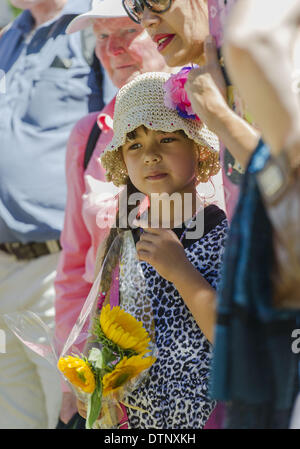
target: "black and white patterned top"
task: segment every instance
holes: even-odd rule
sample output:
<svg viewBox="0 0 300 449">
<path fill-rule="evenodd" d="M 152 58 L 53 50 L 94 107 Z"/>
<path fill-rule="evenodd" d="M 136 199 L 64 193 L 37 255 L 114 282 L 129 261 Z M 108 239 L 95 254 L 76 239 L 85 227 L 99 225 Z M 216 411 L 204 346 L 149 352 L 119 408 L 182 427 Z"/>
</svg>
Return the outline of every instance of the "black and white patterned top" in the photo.
<svg viewBox="0 0 300 449">
<path fill-rule="evenodd" d="M 146 411 L 144 412 L 128 407 L 127 412 L 130 429 L 192 429 L 203 428 L 216 404 L 208 397 L 209 375 L 213 348 L 201 331 L 191 313 L 180 296 L 174 285 L 160 276 L 151 265 L 144 262 L 141 265 L 146 285 L 147 295 L 151 302 L 155 325 L 155 336 L 158 353 L 157 360 L 150 370 L 145 382 L 127 396 L 127 403 Z M 205 225 L 204 234 L 199 240 L 191 241 L 183 241 L 187 257 L 194 266 L 215 289 L 218 282 L 223 252 L 228 229 L 228 225 L 224 212 L 212 204 L 205 209 L 204 221 Z M 128 309 L 132 314 L 133 308 L 140 313 L 144 313 L 144 323 L 148 308 L 144 296 L 139 294 L 135 288 L 136 298 Z M 122 305 L 122 295 L 126 289 L 124 282 L 122 291 L 122 279 L 126 280 L 126 271 L 133 268 L 126 260 L 123 264 L 125 270 L 120 279 L 120 296 Z M 183 229 L 173 229 L 179 237 Z"/>
</svg>

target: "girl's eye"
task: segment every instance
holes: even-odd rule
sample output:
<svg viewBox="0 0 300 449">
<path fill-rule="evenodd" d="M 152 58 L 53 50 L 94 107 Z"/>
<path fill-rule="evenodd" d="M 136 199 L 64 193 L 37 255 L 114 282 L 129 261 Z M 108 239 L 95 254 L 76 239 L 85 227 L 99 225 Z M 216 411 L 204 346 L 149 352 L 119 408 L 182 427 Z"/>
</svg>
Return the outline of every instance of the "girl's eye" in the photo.
<svg viewBox="0 0 300 449">
<path fill-rule="evenodd" d="M 130 145 L 128 148 L 128 150 L 134 150 L 139 149 L 143 146 L 139 143 L 137 143 Z"/>
<path fill-rule="evenodd" d="M 167 137 L 162 139 L 161 138 L 161 143 L 171 143 L 171 142 L 175 141 L 175 138 Z"/>
<path fill-rule="evenodd" d="M 127 33 L 133 33 L 137 32 L 137 29 L 133 28 L 129 29 L 128 28 Z"/>
<path fill-rule="evenodd" d="M 101 40 L 103 40 L 107 38 L 109 36 L 106 34 L 100 34 L 99 36 L 98 34 L 98 39 Z"/>
</svg>

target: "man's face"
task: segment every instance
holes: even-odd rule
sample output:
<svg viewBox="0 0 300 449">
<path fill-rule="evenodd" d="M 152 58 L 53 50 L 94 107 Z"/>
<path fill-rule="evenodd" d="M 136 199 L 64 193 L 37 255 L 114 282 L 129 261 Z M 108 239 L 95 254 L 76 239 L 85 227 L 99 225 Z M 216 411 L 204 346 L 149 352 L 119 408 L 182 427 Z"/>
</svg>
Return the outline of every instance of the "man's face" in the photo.
<svg viewBox="0 0 300 449">
<path fill-rule="evenodd" d="M 136 24 L 126 17 L 121 18 L 95 19 L 93 25 L 93 29 L 97 39 L 96 44 L 96 54 L 116 87 L 120 88 L 136 75 L 152 71 L 163 71 L 167 69 L 164 59 L 157 50 L 156 46 L 148 35 L 140 25 Z"/>
</svg>

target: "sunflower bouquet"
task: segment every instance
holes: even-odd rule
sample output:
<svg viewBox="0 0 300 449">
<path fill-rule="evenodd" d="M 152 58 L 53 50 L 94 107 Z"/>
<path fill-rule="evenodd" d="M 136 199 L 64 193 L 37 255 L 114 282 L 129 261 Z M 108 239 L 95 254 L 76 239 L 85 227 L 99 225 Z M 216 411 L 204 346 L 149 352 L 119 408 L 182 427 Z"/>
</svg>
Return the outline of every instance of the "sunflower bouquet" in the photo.
<svg viewBox="0 0 300 449">
<path fill-rule="evenodd" d="M 92 428 L 100 413 L 104 400 L 108 413 L 108 402 L 122 401 L 126 389 L 136 385 L 136 381 L 140 374 L 148 370 L 155 361 L 155 357 L 148 355 L 150 338 L 142 323 L 137 320 L 118 306 L 112 308 L 108 303 L 94 320 L 92 331 L 94 342 L 101 344 L 101 349 L 97 347 L 92 347 L 87 356 L 77 357 L 68 355 L 59 359 L 57 367 L 80 395 L 88 394 L 88 405 L 86 427 Z M 110 416 L 106 416 L 108 424 L 114 424 Z"/>
<path fill-rule="evenodd" d="M 126 388 L 134 385 L 139 375 L 149 369 L 156 359 L 152 356 L 148 355 L 150 338 L 142 323 L 137 320 L 118 306 L 112 308 L 108 303 L 94 321 L 92 331 L 95 342 L 101 344 L 101 349 L 92 346 L 87 357 L 70 356 L 60 357 L 57 367 L 80 395 L 88 394 L 87 428 L 92 428 L 100 413 L 104 400 L 112 401 L 122 400 Z"/>
<path fill-rule="evenodd" d="M 92 291 L 89 296 L 93 297 L 93 312 L 90 313 L 89 336 L 86 340 L 84 355 L 75 355 L 72 351 L 73 346 L 67 343 L 56 365 L 65 378 L 72 386 L 78 398 L 87 404 L 87 414 L 86 427 L 112 428 L 118 424 L 117 411 L 122 409 L 119 404 L 130 406 L 126 402 L 126 392 L 133 391 L 143 381 L 149 369 L 155 361 L 155 353 L 153 319 L 151 308 L 151 303 L 145 292 L 144 281 L 139 261 L 133 256 L 136 252 L 135 247 L 131 234 L 126 232 L 115 240 L 102 265 L 102 274 L 94 286 L 97 290 L 97 296 Z M 115 299 L 112 286 L 114 277 L 122 279 Z M 82 329 L 83 321 L 75 326 L 74 339 L 78 334 L 78 329 Z M 104 288 L 107 293 L 103 293 Z"/>
</svg>

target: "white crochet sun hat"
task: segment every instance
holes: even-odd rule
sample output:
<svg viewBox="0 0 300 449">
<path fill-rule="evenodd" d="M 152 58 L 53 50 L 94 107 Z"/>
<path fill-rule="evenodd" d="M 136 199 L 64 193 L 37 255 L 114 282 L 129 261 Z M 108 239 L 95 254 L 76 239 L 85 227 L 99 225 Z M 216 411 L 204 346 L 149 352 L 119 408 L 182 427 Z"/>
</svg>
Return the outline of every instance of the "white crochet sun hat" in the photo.
<svg viewBox="0 0 300 449">
<path fill-rule="evenodd" d="M 151 130 L 169 132 L 183 130 L 187 136 L 209 152 L 214 154 L 214 160 L 218 161 L 219 141 L 216 135 L 208 129 L 206 125 L 200 121 L 181 117 L 175 109 L 171 109 L 165 106 L 164 101 L 165 90 L 164 85 L 169 78 L 171 74 L 162 72 L 150 72 L 138 76 L 119 90 L 116 99 L 113 126 L 114 135 L 112 140 L 101 156 L 101 163 L 106 170 L 106 175 L 108 180 L 112 180 L 116 185 L 121 184 L 118 181 L 120 168 L 120 164 L 116 164 L 117 159 L 120 147 L 125 144 L 128 133 L 133 131 L 142 125 Z"/>
</svg>

